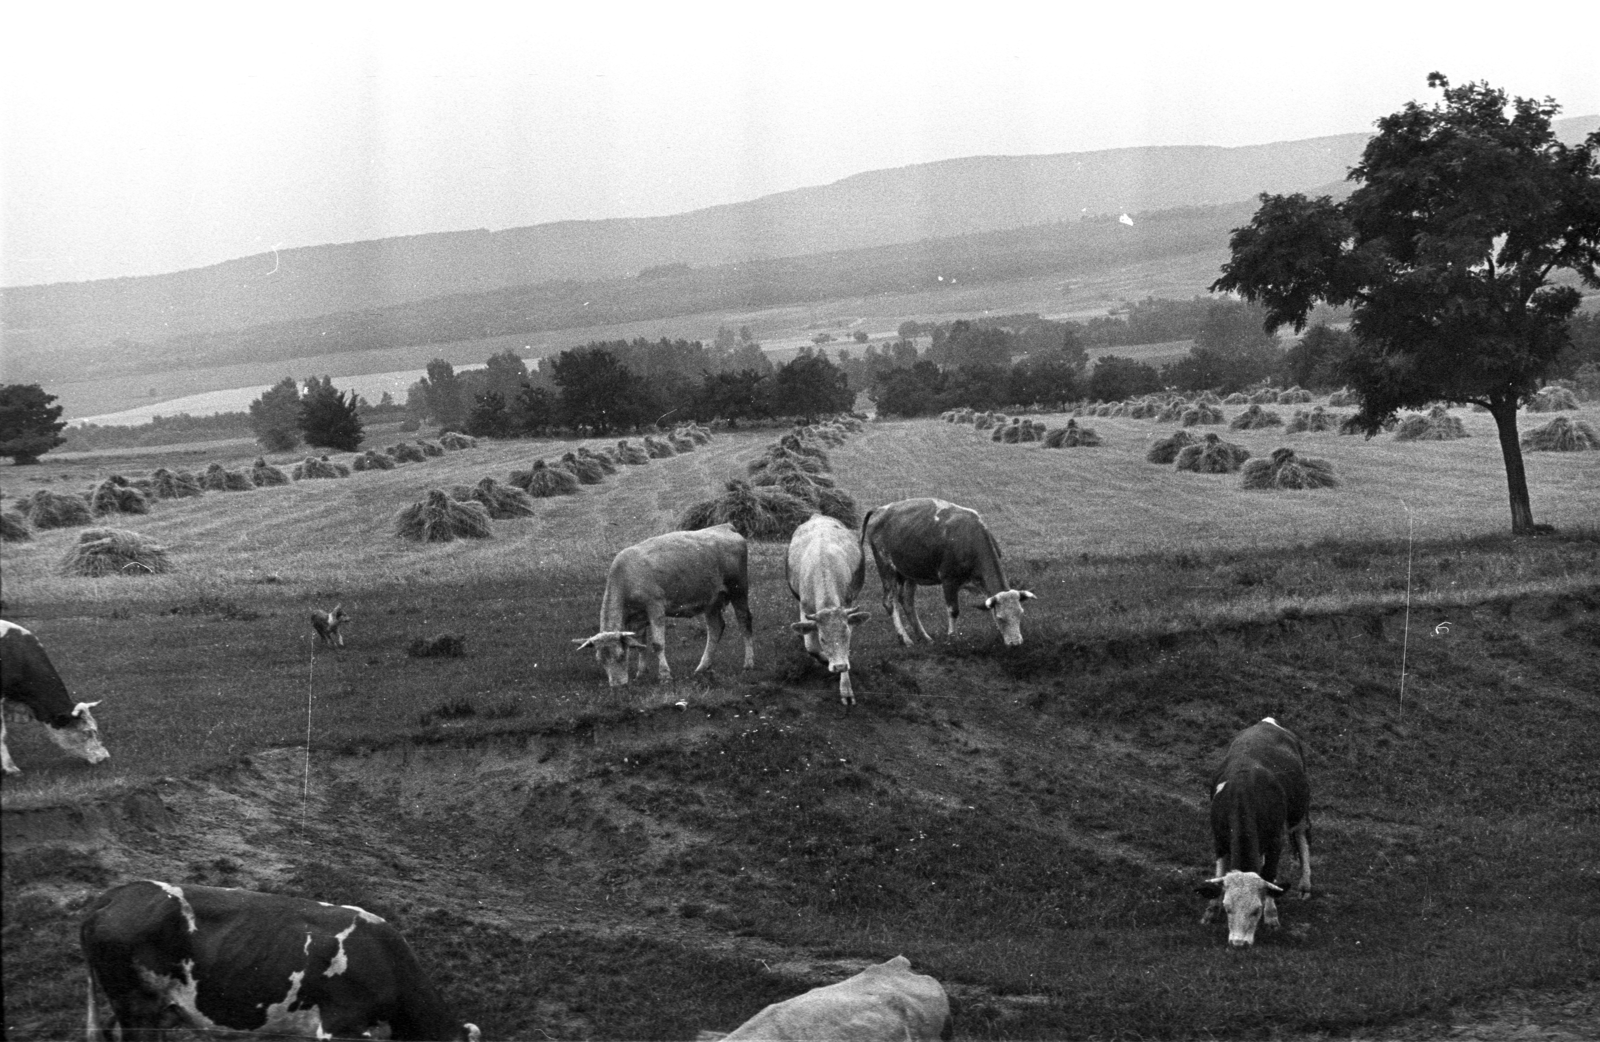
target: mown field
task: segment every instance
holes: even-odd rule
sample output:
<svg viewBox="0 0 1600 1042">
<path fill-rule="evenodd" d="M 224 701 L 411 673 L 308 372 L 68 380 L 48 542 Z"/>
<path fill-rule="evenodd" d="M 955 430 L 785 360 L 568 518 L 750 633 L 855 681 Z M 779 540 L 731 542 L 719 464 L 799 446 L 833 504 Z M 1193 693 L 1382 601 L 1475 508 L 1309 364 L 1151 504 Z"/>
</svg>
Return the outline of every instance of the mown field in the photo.
<svg viewBox="0 0 1600 1042">
<path fill-rule="evenodd" d="M 854 660 L 859 707 L 845 713 L 826 678 L 797 652 L 779 545 L 752 548 L 758 668 L 742 675 L 731 637 L 710 677 L 615 690 L 570 640 L 593 633 L 606 564 L 619 548 L 658 532 L 762 450 L 775 432 L 722 435 L 694 453 L 633 468 L 522 520 L 495 522 L 493 539 L 422 548 L 391 536 L 392 515 L 430 488 L 498 477 L 570 445 L 491 444 L 387 472 L 169 503 L 118 522 L 167 544 L 176 568 L 169 576 L 90 580 L 57 575 L 72 529 L 3 547 L 5 616 L 38 631 L 76 694 L 105 700 L 97 712 L 114 759 L 93 771 L 61 758 L 33 727 L 12 728 L 10 748 L 26 774 L 5 780 L 5 1025 L 11 1038 L 66 1038 L 82 1025 L 74 920 L 89 893 L 136 876 L 272 888 L 369 906 L 396 920 L 467 1016 L 494 1038 L 675 1038 L 733 1026 L 764 1004 L 899 952 L 943 980 L 958 1002 L 958 1038 L 1206 1038 L 1397 1032 L 1423 1038 L 1510 996 L 1549 995 L 1587 1016 L 1600 954 L 1600 699 L 1600 453 L 1528 455 L 1535 514 L 1554 534 L 1510 540 L 1500 462 L 1487 417 L 1460 411 L 1473 438 L 1438 444 L 1264 431 L 1227 435 L 1262 456 L 1281 444 L 1334 462 L 1341 487 L 1313 492 L 1243 492 L 1236 477 L 1181 474 L 1143 462 L 1146 445 L 1173 427 L 1148 420 L 1088 419 L 1107 444 L 1069 451 L 997 444 L 969 428 L 928 421 L 874 424 L 831 453 L 835 477 L 866 508 L 904 496 L 938 494 L 984 512 L 1017 584 L 1033 589 L 1022 648 L 1006 650 L 973 600 L 953 642 L 900 649 L 869 578 Z M 1245 953 L 1230 950 L 1189 889 L 1209 865 L 1203 778 L 1231 733 L 1269 713 L 1300 733 L 1311 752 L 1316 896 L 1283 907 L 1284 928 Z M 234 444 L 61 460 L 0 473 L 6 498 L 41 486 L 76 490 L 107 474 L 248 463 L 255 449 Z M 345 651 L 315 651 L 305 613 L 340 601 L 353 618 Z M 465 637 L 465 658 L 412 659 L 410 641 L 447 632 Z M 686 677 L 702 637 L 682 622 L 668 654 Z M 937 598 L 923 594 L 924 620 L 939 633 Z"/>
</svg>

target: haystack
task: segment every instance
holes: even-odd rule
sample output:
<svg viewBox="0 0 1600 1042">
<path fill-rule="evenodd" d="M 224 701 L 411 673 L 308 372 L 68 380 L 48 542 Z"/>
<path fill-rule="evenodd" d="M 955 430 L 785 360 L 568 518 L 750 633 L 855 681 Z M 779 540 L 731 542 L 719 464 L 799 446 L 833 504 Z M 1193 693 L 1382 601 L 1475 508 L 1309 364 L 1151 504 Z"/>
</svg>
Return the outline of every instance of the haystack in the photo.
<svg viewBox="0 0 1600 1042">
<path fill-rule="evenodd" d="M 1233 473 L 1251 456 L 1248 450 L 1236 444 L 1222 441 L 1216 433 L 1207 433 L 1204 440 L 1181 449 L 1175 459 L 1175 469 L 1182 471 L 1191 471 L 1199 473 Z"/>
<path fill-rule="evenodd" d="M 68 550 L 61 563 L 61 573 L 68 576 L 102 577 L 112 575 L 134 576 L 162 573 L 172 570 L 165 547 L 136 532 L 110 528 L 92 528 L 80 533 L 78 542 Z"/>
<path fill-rule="evenodd" d="M 1042 421 L 1034 421 L 1030 420 L 1022 422 L 1019 442 L 1030 442 L 1041 441 L 1047 432 L 1048 428 Z"/>
<path fill-rule="evenodd" d="M 1310 392 L 1297 386 L 1277 393 L 1276 404 L 1284 405 L 1307 404 L 1313 399 Z"/>
<path fill-rule="evenodd" d="M 17 542 L 32 540 L 32 530 L 26 519 L 19 513 L 7 511 L 0 513 L 0 541 L 9 542 Z"/>
<path fill-rule="evenodd" d="M 489 538 L 491 533 L 488 509 L 481 502 L 455 502 L 443 491 L 436 489 L 429 491 L 425 500 L 402 509 L 395 518 L 394 529 L 397 536 L 417 541 L 432 542 L 447 542 L 459 538 Z"/>
<path fill-rule="evenodd" d="M 666 435 L 667 442 L 680 454 L 691 452 L 697 448 L 697 444 L 692 438 L 673 432 Z"/>
<path fill-rule="evenodd" d="M 1283 421 L 1280 415 L 1275 411 L 1263 409 L 1260 404 L 1252 404 L 1232 420 L 1228 427 L 1233 430 L 1247 430 L 1269 428 L 1283 425 Z"/>
<path fill-rule="evenodd" d="M 350 476 L 351 470 L 347 465 L 330 461 L 326 458 L 308 457 L 292 469 L 292 476 L 294 480 L 343 478 Z"/>
<path fill-rule="evenodd" d="M 1426 414 L 1410 414 L 1402 418 L 1394 434 L 1394 440 L 1400 441 L 1423 440 L 1451 440 L 1469 437 L 1461 420 L 1451 415 L 1443 404 L 1434 404 Z"/>
<path fill-rule="evenodd" d="M 1574 410 L 1579 407 L 1577 397 L 1571 389 L 1557 385 L 1543 387 L 1525 406 L 1528 412 L 1548 412 Z"/>
<path fill-rule="evenodd" d="M 818 456 L 792 452 L 781 444 L 775 444 L 767 447 L 763 454 L 747 464 L 747 471 L 752 477 L 756 477 L 773 467 L 781 465 L 789 465 L 810 474 L 822 474 L 831 471 L 831 465 L 825 453 Z"/>
<path fill-rule="evenodd" d="M 616 449 L 618 462 L 625 465 L 641 465 L 646 464 L 650 461 L 651 457 L 648 451 L 625 440 L 619 440 Z"/>
<path fill-rule="evenodd" d="M 1328 414 L 1320 404 L 1308 412 L 1304 410 L 1297 410 L 1286 427 L 1286 433 L 1321 432 L 1336 430 L 1345 418 L 1342 414 Z"/>
<path fill-rule="evenodd" d="M 1265 387 L 1250 393 L 1247 399 L 1250 404 L 1277 404 L 1278 395 L 1282 392 L 1278 388 Z"/>
<path fill-rule="evenodd" d="M 667 441 L 647 434 L 643 439 L 645 450 L 651 458 L 667 458 L 677 455 L 676 451 Z"/>
<path fill-rule="evenodd" d="M 728 481 L 722 495 L 715 499 L 694 504 L 680 517 L 679 530 L 695 530 L 729 522 L 742 536 L 757 541 L 785 541 L 813 513 L 811 506 L 803 500 L 774 486 L 757 487 L 742 479 L 735 478 Z"/>
<path fill-rule="evenodd" d="M 1210 425 L 1219 424 L 1225 422 L 1225 416 L 1222 409 L 1214 403 L 1201 400 L 1184 409 L 1178 418 L 1182 426 L 1187 427 L 1199 425 Z"/>
<path fill-rule="evenodd" d="M 163 467 L 153 472 L 150 483 L 151 494 L 160 499 L 170 499 L 196 497 L 204 495 L 204 488 L 199 478 L 190 472 L 182 471 L 175 472 Z"/>
<path fill-rule="evenodd" d="M 1162 399 L 1152 398 L 1142 398 L 1125 403 L 1121 415 L 1131 418 L 1142 419 L 1153 419 L 1159 417 L 1166 407 L 1166 403 Z"/>
<path fill-rule="evenodd" d="M 543 459 L 535 461 L 529 471 L 513 471 L 509 479 L 510 484 L 522 489 L 535 498 L 546 498 L 563 495 L 576 494 L 579 490 L 579 481 L 573 473 L 563 468 L 551 468 Z"/>
<path fill-rule="evenodd" d="M 91 513 L 97 517 L 112 513 L 143 514 L 149 513 L 149 505 L 145 496 L 137 489 L 130 486 L 126 479 L 113 475 L 98 484 L 89 494 L 88 500 Z"/>
<path fill-rule="evenodd" d="M 1325 460 L 1299 457 L 1290 448 L 1277 448 L 1269 458 L 1250 460 L 1244 464 L 1241 477 L 1241 487 L 1247 489 L 1310 489 L 1332 487 L 1338 484 L 1331 464 Z"/>
<path fill-rule="evenodd" d="M 1226 406 L 1233 406 L 1249 404 L 1249 398 L 1241 392 L 1233 392 L 1223 399 L 1222 404 Z"/>
<path fill-rule="evenodd" d="M 1171 465 L 1183 449 L 1199 443 L 1201 439 L 1181 427 L 1170 436 L 1156 441 L 1146 453 L 1147 462 L 1162 465 Z"/>
<path fill-rule="evenodd" d="M 477 447 L 477 438 L 453 431 L 444 431 L 438 437 L 438 442 L 445 450 L 459 450 Z"/>
<path fill-rule="evenodd" d="M 1003 428 L 998 429 L 999 440 L 1006 444 L 1016 444 L 1023 440 L 1022 437 L 1023 429 L 1021 420 L 1014 417 L 1010 424 Z"/>
<path fill-rule="evenodd" d="M 416 444 L 425 457 L 436 457 L 445 455 L 445 450 L 442 444 L 435 440 L 423 439 L 418 439 Z"/>
<path fill-rule="evenodd" d="M 824 470 L 831 470 L 831 464 L 826 450 L 818 446 L 809 444 L 797 435 L 790 433 L 782 436 L 778 441 L 777 446 L 782 449 L 794 454 L 809 457 L 820 462 Z"/>
<path fill-rule="evenodd" d="M 485 506 L 491 519 L 507 519 L 534 515 L 536 509 L 533 497 L 523 490 L 512 485 L 501 484 L 491 477 L 484 477 L 474 486 L 456 486 L 450 490 L 451 497 L 460 502 L 476 502 Z"/>
<path fill-rule="evenodd" d="M 1154 418 L 1159 422 L 1172 422 L 1180 420 L 1184 413 L 1190 408 L 1190 404 L 1182 399 L 1175 399 L 1160 409 Z"/>
<path fill-rule="evenodd" d="M 1091 447 L 1102 445 L 1102 440 L 1092 428 L 1079 426 L 1074 419 L 1069 419 L 1065 426 L 1048 431 L 1043 438 L 1043 447 L 1048 448 Z"/>
<path fill-rule="evenodd" d="M 408 443 L 400 443 L 385 449 L 386 453 L 398 463 L 423 462 L 426 458 L 426 454 L 418 446 Z"/>
<path fill-rule="evenodd" d="M 991 428 L 995 425 L 995 418 L 993 414 L 989 412 L 974 413 L 972 422 L 975 430 L 987 430 Z"/>
<path fill-rule="evenodd" d="M 1333 392 L 1329 397 L 1328 404 L 1330 408 L 1360 406 L 1360 396 L 1350 388 L 1346 387 Z"/>
<path fill-rule="evenodd" d="M 579 459 L 591 462 L 599 466 L 605 475 L 612 475 L 618 473 L 619 467 L 612 457 L 611 450 L 593 451 L 586 447 L 580 447 L 575 451 Z"/>
<path fill-rule="evenodd" d="M 267 463 L 263 457 L 258 457 L 247 475 L 256 487 L 265 487 L 282 486 L 290 484 L 291 480 L 288 474 L 280 468 Z M 389 466 L 394 466 L 390 461 Z"/>
<path fill-rule="evenodd" d="M 1592 425 L 1584 421 L 1571 419 L 1567 417 L 1557 417 L 1548 423 L 1524 434 L 1521 439 L 1522 448 L 1532 451 L 1577 451 L 1600 450 L 1600 436 Z"/>
<path fill-rule="evenodd" d="M 603 483 L 606 473 L 600 463 L 592 458 L 581 458 L 574 453 L 569 451 L 553 466 L 570 471 L 581 484 L 590 485 Z"/>
<path fill-rule="evenodd" d="M 87 501 L 81 496 L 63 494 L 41 489 L 33 493 L 31 497 L 19 502 L 19 506 L 30 524 L 37 530 L 71 527 L 90 523 L 92 517 Z"/>
<path fill-rule="evenodd" d="M 370 449 L 352 459 L 352 468 L 356 471 L 374 471 L 393 470 L 397 465 L 396 460 L 389 456 Z"/>
<path fill-rule="evenodd" d="M 213 461 L 198 477 L 203 488 L 212 491 L 250 491 L 255 489 L 255 483 L 241 471 L 227 469 L 221 463 Z"/>
<path fill-rule="evenodd" d="M 706 444 L 712 440 L 712 432 L 709 428 L 697 423 L 692 423 L 684 425 L 677 429 L 676 434 L 689 438 L 697 444 Z"/>
<path fill-rule="evenodd" d="M 831 477 L 824 475 L 810 475 L 797 469 L 789 468 L 777 473 L 770 469 L 759 478 L 753 478 L 751 484 L 758 488 L 775 488 L 805 502 L 812 511 L 830 516 L 853 528 L 861 521 L 856 501 L 850 494 L 836 487 Z"/>
</svg>

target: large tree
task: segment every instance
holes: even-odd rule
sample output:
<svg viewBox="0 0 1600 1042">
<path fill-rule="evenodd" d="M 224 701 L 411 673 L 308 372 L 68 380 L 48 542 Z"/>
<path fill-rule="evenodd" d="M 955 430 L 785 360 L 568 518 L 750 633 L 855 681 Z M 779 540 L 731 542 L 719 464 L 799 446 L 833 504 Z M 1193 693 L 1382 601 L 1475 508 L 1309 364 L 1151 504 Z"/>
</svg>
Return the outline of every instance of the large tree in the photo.
<svg viewBox="0 0 1600 1042">
<path fill-rule="evenodd" d="M 1427 82 L 1443 92 L 1442 102 L 1427 106 L 1414 102 L 1384 118 L 1349 177 L 1357 186 L 1346 200 L 1264 195 L 1250 224 L 1232 233 L 1232 256 L 1212 289 L 1230 291 L 1265 305 L 1269 330 L 1288 323 L 1299 331 L 1318 300 L 1351 306 L 1354 341 L 1338 370 L 1363 399 L 1356 421 L 1370 437 L 1398 410 L 1439 400 L 1482 405 L 1495 419 L 1507 477 L 1513 532 L 1535 531 L 1517 429 L 1517 408 L 1537 391 L 1568 343 L 1567 323 L 1582 297 L 1576 288 L 1551 282 L 1556 271 L 1572 271 L 1587 286 L 1600 289 L 1600 131 L 1573 148 L 1557 140 L 1550 124 L 1560 108 L 1553 100 L 1514 99 L 1482 82 L 1452 88 L 1443 74 L 1432 73 Z"/>
<path fill-rule="evenodd" d="M 778 369 L 773 381 L 772 406 L 775 412 L 803 416 L 808 424 L 819 416 L 849 410 L 854 403 L 855 393 L 850 389 L 847 376 L 823 354 L 803 350 L 795 359 Z"/>
<path fill-rule="evenodd" d="M 608 349 L 592 345 L 562 352 L 552 360 L 553 377 L 560 390 L 560 411 L 564 422 L 571 427 L 585 427 L 602 436 L 617 430 L 630 428 L 644 422 L 649 396 L 641 380 Z"/>
<path fill-rule="evenodd" d="M 307 379 L 301 403 L 300 427 L 307 443 L 312 446 L 347 451 L 358 451 L 363 437 L 363 423 L 359 415 L 357 397 L 353 391 L 345 393 L 334 388 L 329 377 L 325 376 L 320 379 L 313 377 Z"/>
<path fill-rule="evenodd" d="M 298 384 L 293 377 L 287 376 L 249 404 L 250 421 L 258 443 L 268 452 L 284 452 L 295 448 L 300 442 L 301 401 Z"/>
<path fill-rule="evenodd" d="M 52 404 L 57 396 L 46 393 L 39 384 L 7 384 L 0 387 L 0 456 L 11 456 L 15 465 L 37 465 L 39 456 L 64 443 L 65 439 L 58 434 L 67 424 L 59 419 L 64 407 Z"/>
</svg>

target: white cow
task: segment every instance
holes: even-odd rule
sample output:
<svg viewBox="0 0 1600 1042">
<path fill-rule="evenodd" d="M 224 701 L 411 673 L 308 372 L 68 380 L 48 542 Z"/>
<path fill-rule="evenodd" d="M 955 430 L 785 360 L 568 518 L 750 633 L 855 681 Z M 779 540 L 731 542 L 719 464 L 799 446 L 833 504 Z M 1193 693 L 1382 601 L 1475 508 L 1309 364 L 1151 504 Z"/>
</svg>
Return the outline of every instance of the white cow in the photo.
<svg viewBox="0 0 1600 1042">
<path fill-rule="evenodd" d="M 700 530 L 671 532 L 645 540 L 618 553 L 610 566 L 600 612 L 600 631 L 590 637 L 573 640 L 579 649 L 593 646 L 612 686 L 623 686 L 644 669 L 644 650 L 655 650 L 661 682 L 673 679 L 665 650 L 667 618 L 704 616 L 707 643 L 696 673 L 708 669 L 713 651 L 724 632 L 724 608 L 731 604 L 744 632 L 744 670 L 754 667 L 753 630 L 748 604 L 748 552 L 746 540 L 728 523 Z M 638 639 L 639 632 L 648 626 L 649 644 Z"/>
<path fill-rule="evenodd" d="M 937 979 L 913 972 L 905 956 L 898 956 L 882 964 L 872 966 L 843 981 L 809 991 L 782 1002 L 769 1005 L 725 1037 L 703 1031 L 701 1038 L 723 1038 L 732 1042 L 933 1042 L 953 1037 L 948 997 Z"/>
<path fill-rule="evenodd" d="M 786 575 L 791 592 L 799 602 L 800 619 L 790 627 L 802 635 L 805 650 L 839 676 L 840 701 L 851 706 L 855 701 L 850 676 L 850 648 L 852 628 L 869 619 L 871 614 L 854 606 L 865 581 L 865 558 L 855 533 L 836 519 L 815 513 L 792 534 L 786 560 Z"/>
</svg>

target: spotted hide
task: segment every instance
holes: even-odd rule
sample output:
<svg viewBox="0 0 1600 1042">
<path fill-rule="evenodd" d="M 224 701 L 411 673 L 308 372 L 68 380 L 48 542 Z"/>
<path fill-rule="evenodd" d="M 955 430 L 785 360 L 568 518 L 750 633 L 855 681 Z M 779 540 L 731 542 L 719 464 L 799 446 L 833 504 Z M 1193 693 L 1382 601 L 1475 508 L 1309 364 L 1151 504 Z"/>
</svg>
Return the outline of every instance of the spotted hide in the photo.
<svg viewBox="0 0 1600 1042">
<path fill-rule="evenodd" d="M 106 760 L 110 754 L 100 741 L 98 726 L 90 709 L 100 702 L 74 702 L 42 646 L 31 632 L 10 622 L 0 621 L 0 692 L 3 696 L 0 718 L 0 764 L 6 774 L 19 773 L 6 746 L 6 723 L 36 720 L 45 725 L 52 740 L 65 751 L 94 765 Z"/>
<path fill-rule="evenodd" d="M 1310 796 L 1302 746 L 1296 735 L 1269 717 L 1239 733 L 1229 745 L 1210 781 L 1210 813 L 1216 859 L 1216 874 L 1196 889 L 1211 900 L 1201 922 L 1210 922 L 1220 909 L 1227 914 L 1230 944 L 1240 948 L 1253 944 L 1258 924 L 1280 925 L 1274 897 L 1284 892 L 1276 882 L 1284 833 L 1294 837 L 1300 860 L 1300 875 L 1293 892 L 1302 899 L 1311 895 L 1311 869 L 1308 837 Z"/>
<path fill-rule="evenodd" d="M 932 1042 L 951 1039 L 953 1031 L 949 1000 L 941 984 L 933 977 L 912 972 L 905 956 L 898 956 L 884 963 L 872 966 L 841 982 L 818 988 L 767 1007 L 725 1037 L 706 1032 L 701 1036 L 746 1042 Z"/>
<path fill-rule="evenodd" d="M 960 610 L 959 595 L 963 587 L 986 595 L 982 606 L 991 614 L 1005 644 L 1015 646 L 1024 642 L 1020 626 L 1024 602 L 1036 596 L 1030 591 L 1012 589 L 1004 573 L 999 547 L 976 511 L 937 499 L 926 498 L 897 501 L 869 512 L 862 524 L 862 541 L 871 548 L 883 589 L 883 602 L 904 645 L 930 639 L 915 611 L 916 586 L 941 585 L 947 612 L 947 635 L 953 637 Z"/>
<path fill-rule="evenodd" d="M 88 969 L 88 1039 L 161 1038 L 168 1028 L 253 1032 L 261 1035 L 327 1038 L 383 1037 L 412 1040 L 479 1040 L 477 1026 L 457 1020 L 423 973 L 404 938 L 382 918 L 355 907 L 242 890 L 141 881 L 114 887 L 92 901 L 79 930 Z M 96 996 L 97 986 L 109 1000 L 110 1014 L 102 1021 Z"/>
</svg>

